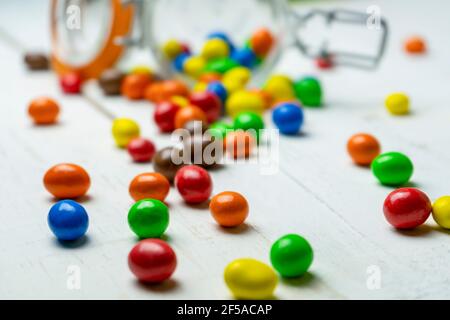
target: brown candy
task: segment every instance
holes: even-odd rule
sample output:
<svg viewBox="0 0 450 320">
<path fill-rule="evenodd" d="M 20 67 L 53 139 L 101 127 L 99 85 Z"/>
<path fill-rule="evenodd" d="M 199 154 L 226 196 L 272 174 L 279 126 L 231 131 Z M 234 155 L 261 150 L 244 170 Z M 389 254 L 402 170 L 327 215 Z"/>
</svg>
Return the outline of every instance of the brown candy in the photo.
<svg viewBox="0 0 450 320">
<path fill-rule="evenodd" d="M 27 66 L 29 70 L 35 70 L 33 71 L 42 70 L 48 70 L 49 68 L 49 60 L 46 54 L 35 52 L 28 52 L 30 53 L 26 53 L 24 57 L 24 61 Z"/>
<path fill-rule="evenodd" d="M 120 95 L 122 82 L 125 75 L 120 71 L 116 69 L 109 69 L 104 71 L 101 75 L 99 79 L 99 84 L 105 95 Z"/>
<path fill-rule="evenodd" d="M 153 159 L 153 165 L 154 171 L 163 175 L 172 183 L 178 170 L 184 165 L 179 163 L 179 165 L 175 164 L 172 160 L 172 155 L 181 155 L 181 151 L 173 147 L 166 147 L 166 148 L 159 150 L 155 155 Z"/>
<path fill-rule="evenodd" d="M 188 160 L 192 164 L 198 165 L 203 167 L 206 169 L 211 168 L 215 166 L 221 162 L 223 155 L 223 150 L 222 146 L 221 141 L 217 140 L 213 137 L 208 135 L 196 135 L 191 137 L 184 141 L 184 147 L 182 155 L 186 151 L 190 152 L 190 159 Z"/>
</svg>

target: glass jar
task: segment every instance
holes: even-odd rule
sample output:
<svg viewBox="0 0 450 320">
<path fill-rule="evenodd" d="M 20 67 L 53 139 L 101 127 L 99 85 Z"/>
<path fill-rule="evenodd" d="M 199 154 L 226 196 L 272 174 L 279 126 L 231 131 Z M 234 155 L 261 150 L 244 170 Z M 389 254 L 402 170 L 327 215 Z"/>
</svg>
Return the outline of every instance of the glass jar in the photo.
<svg viewBox="0 0 450 320">
<path fill-rule="evenodd" d="M 113 66 L 119 62 L 139 60 L 144 56 L 152 60 L 165 76 L 172 76 L 177 73 L 170 62 L 162 53 L 162 45 L 170 39 L 176 39 L 188 44 L 192 52 L 199 53 L 208 34 L 217 31 L 226 33 L 237 47 L 243 47 L 254 31 L 262 27 L 267 28 L 274 35 L 275 41 L 268 55 L 264 58 L 263 63 L 254 70 L 253 81 L 257 83 L 266 77 L 278 60 L 285 47 L 293 44 L 304 54 L 312 58 L 321 56 L 332 57 L 336 63 L 358 66 L 374 67 L 378 64 L 383 54 L 387 35 L 387 26 L 382 17 L 378 19 L 378 38 L 373 54 L 359 54 L 331 49 L 329 39 L 319 39 L 318 44 L 314 46 L 305 42 L 302 32 L 311 21 L 318 17 L 323 19 L 327 27 L 331 27 L 337 23 L 366 26 L 371 16 L 367 13 L 339 10 L 326 11 L 314 10 L 301 15 L 292 11 L 285 0 L 104 0 L 52 0 L 52 51 L 53 63 L 57 72 L 77 71 L 85 78 L 97 77 L 105 69 Z"/>
</svg>

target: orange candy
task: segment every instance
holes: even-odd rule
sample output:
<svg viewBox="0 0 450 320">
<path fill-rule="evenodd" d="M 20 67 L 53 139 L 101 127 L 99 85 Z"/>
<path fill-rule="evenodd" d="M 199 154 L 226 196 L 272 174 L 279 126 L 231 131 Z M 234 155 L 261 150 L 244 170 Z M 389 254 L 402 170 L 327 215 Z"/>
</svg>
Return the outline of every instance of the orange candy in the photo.
<svg viewBox="0 0 450 320">
<path fill-rule="evenodd" d="M 159 82 L 149 85 L 145 90 L 145 98 L 151 102 L 156 103 L 164 102 L 165 101 L 169 101 L 172 97 L 176 96 L 183 97 L 187 97 L 189 94 L 189 90 L 187 86 L 183 82 L 176 80 L 168 80 L 166 81 Z"/>
<path fill-rule="evenodd" d="M 267 55 L 273 46 L 274 40 L 273 36 L 270 31 L 265 28 L 264 28 L 257 30 L 253 35 L 250 40 L 252 49 L 255 53 L 258 56 L 263 57 Z"/>
<path fill-rule="evenodd" d="M 366 166 L 370 165 L 375 158 L 380 154 L 381 150 L 380 144 L 376 138 L 368 134 L 360 133 L 352 136 L 349 140 L 347 144 L 347 148 L 348 152 L 355 163 L 362 166 Z"/>
<path fill-rule="evenodd" d="M 57 103 L 52 99 L 45 97 L 40 97 L 33 100 L 30 104 L 28 108 L 28 112 L 31 117 L 36 124 L 40 125 L 44 125 L 51 124 L 55 123 L 59 114 L 60 109 Z"/>
<path fill-rule="evenodd" d="M 209 207 L 212 215 L 218 224 L 224 227 L 235 227 L 240 225 L 244 222 L 248 215 L 249 207 L 246 199 L 240 194 L 236 192 L 227 191 L 218 194 L 213 197 L 210 203 Z"/>
<path fill-rule="evenodd" d="M 250 155 L 252 150 L 255 145 L 255 139 L 253 135 L 249 133 L 242 130 L 237 130 L 227 134 L 224 141 L 224 147 L 227 153 L 236 159 L 239 158 L 248 158 Z"/>
<path fill-rule="evenodd" d="M 204 123 L 207 123 L 207 117 L 204 111 L 198 107 L 191 105 L 189 105 L 178 110 L 175 116 L 175 127 L 176 129 L 183 128 L 185 124 L 191 121 L 196 121 L 194 120 L 200 121 Z"/>
<path fill-rule="evenodd" d="M 45 188 L 55 197 L 59 199 L 72 199 L 80 197 L 86 194 L 90 186 L 90 178 L 87 172 L 80 166 L 74 164 L 63 163 L 54 166 L 47 171 L 43 179 Z"/>
<path fill-rule="evenodd" d="M 222 75 L 221 74 L 212 72 L 213 73 L 205 73 L 201 75 L 198 81 L 204 83 L 209 83 L 217 81 L 219 81 L 222 79 Z"/>
<path fill-rule="evenodd" d="M 137 176 L 132 180 L 129 186 L 129 192 L 131 196 L 135 201 L 139 201 L 145 199 L 155 199 L 160 201 L 164 201 L 168 194 L 170 188 L 170 184 L 166 177 L 158 173 L 145 173 Z"/>
<path fill-rule="evenodd" d="M 121 91 L 122 95 L 132 100 L 138 100 L 144 98 L 144 94 L 147 87 L 151 82 L 151 78 L 149 74 L 144 74 L 141 73 L 137 74 L 130 74 L 126 76 L 123 80 L 121 87 Z"/>
<path fill-rule="evenodd" d="M 273 100 L 272 96 L 268 92 L 261 89 L 255 88 L 254 89 L 250 89 L 249 91 L 258 95 L 261 97 L 264 103 L 265 108 L 269 109 L 270 108 L 273 106 Z"/>
<path fill-rule="evenodd" d="M 420 37 L 416 36 L 410 38 L 405 41 L 404 47 L 406 52 L 413 54 L 417 54 L 424 53 L 426 50 L 426 46 L 425 41 Z"/>
</svg>

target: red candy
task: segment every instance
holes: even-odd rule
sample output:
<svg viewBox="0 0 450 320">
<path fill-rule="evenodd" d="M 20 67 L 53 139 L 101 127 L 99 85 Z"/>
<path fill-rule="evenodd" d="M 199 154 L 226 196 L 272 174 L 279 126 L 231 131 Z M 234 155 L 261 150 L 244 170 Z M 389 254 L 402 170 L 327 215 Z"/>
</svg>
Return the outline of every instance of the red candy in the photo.
<svg viewBox="0 0 450 320">
<path fill-rule="evenodd" d="M 175 270 L 177 263 L 175 252 L 173 250 L 167 243 L 159 239 L 147 239 L 139 242 L 130 252 L 128 256 L 128 264 L 131 271 L 140 281 L 148 283 L 159 283 L 169 278 Z"/>
<path fill-rule="evenodd" d="M 175 185 L 183 198 L 187 203 L 192 204 L 197 204 L 208 200 L 211 194 L 212 190 L 212 181 L 210 176 L 208 172 L 204 169 L 198 166 L 194 165 L 190 165 L 179 169 L 175 177 Z"/>
<path fill-rule="evenodd" d="M 430 200 L 426 194 L 419 190 L 414 188 L 400 188 L 390 193 L 385 200 L 383 210 L 387 221 L 393 226 L 398 229 L 412 229 L 424 223 L 430 215 L 432 210 L 432 206 Z"/>
<path fill-rule="evenodd" d="M 334 65 L 332 58 L 333 57 L 328 56 L 324 55 L 326 56 L 317 57 L 315 61 L 318 68 L 323 69 L 329 69 L 333 67 Z"/>
<path fill-rule="evenodd" d="M 189 100 L 191 104 L 198 107 L 204 111 L 207 117 L 209 123 L 215 122 L 220 116 L 221 112 L 221 101 L 214 93 L 208 92 L 196 92 L 191 95 Z"/>
<path fill-rule="evenodd" d="M 131 156 L 135 162 L 147 162 L 151 161 L 154 155 L 156 150 L 155 146 L 150 140 L 142 138 L 135 138 L 128 143 L 127 148 L 128 151 Z"/>
<path fill-rule="evenodd" d="M 60 85 L 64 93 L 71 94 L 77 94 L 81 92 L 81 87 L 82 81 L 80 75 L 76 73 L 69 73 L 62 75 L 60 78 Z"/>
<path fill-rule="evenodd" d="M 176 103 L 166 101 L 166 102 L 159 103 L 156 107 L 154 114 L 154 119 L 161 132 L 172 132 L 175 128 L 175 118 L 176 114 L 180 108 Z"/>
</svg>

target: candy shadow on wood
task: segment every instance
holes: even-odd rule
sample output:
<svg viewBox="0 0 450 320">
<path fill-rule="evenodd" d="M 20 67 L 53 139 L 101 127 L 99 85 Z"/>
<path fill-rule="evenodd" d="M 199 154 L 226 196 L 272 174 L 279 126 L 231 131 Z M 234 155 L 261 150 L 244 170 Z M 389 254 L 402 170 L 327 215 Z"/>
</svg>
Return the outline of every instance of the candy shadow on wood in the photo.
<svg viewBox="0 0 450 320">
<path fill-rule="evenodd" d="M 89 236 L 85 235 L 84 236 L 76 240 L 71 241 L 61 240 L 55 238 L 55 241 L 56 245 L 67 249 L 77 249 L 83 246 L 88 245 L 91 240 L 90 240 Z"/>
<path fill-rule="evenodd" d="M 286 285 L 294 287 L 300 287 L 313 286 L 318 280 L 317 276 L 310 272 L 307 272 L 301 276 L 291 278 L 281 277 L 281 282 Z"/>
<path fill-rule="evenodd" d="M 242 224 L 236 227 L 223 227 L 219 225 L 216 224 L 216 229 L 223 233 L 236 235 L 237 234 L 242 234 L 247 233 L 253 231 L 253 228 L 247 224 L 245 223 Z"/>
<path fill-rule="evenodd" d="M 151 291 L 151 292 L 164 294 L 165 293 L 172 293 L 172 292 L 177 290 L 180 288 L 180 284 L 176 280 L 172 279 L 169 279 L 165 281 L 157 284 L 145 283 L 138 280 L 135 281 L 135 285 L 139 288 L 147 291 Z"/>
<path fill-rule="evenodd" d="M 85 195 L 77 198 L 71 199 L 69 199 L 78 203 L 83 204 L 92 201 L 93 198 L 89 195 Z M 61 199 L 53 197 L 50 197 L 49 200 L 49 202 L 54 203 L 56 203 L 63 200 L 67 200 L 65 199 Z"/>
<path fill-rule="evenodd" d="M 412 237 L 420 237 L 429 236 L 430 232 L 434 231 L 432 230 L 434 229 L 427 225 L 422 225 L 412 229 L 405 229 L 403 230 L 399 229 L 391 228 L 392 231 L 403 236 Z"/>
<path fill-rule="evenodd" d="M 211 200 L 209 198 L 208 200 L 198 204 L 191 204 L 185 203 L 185 207 L 186 206 L 193 209 L 204 210 L 209 210 L 209 205 Z"/>
</svg>

